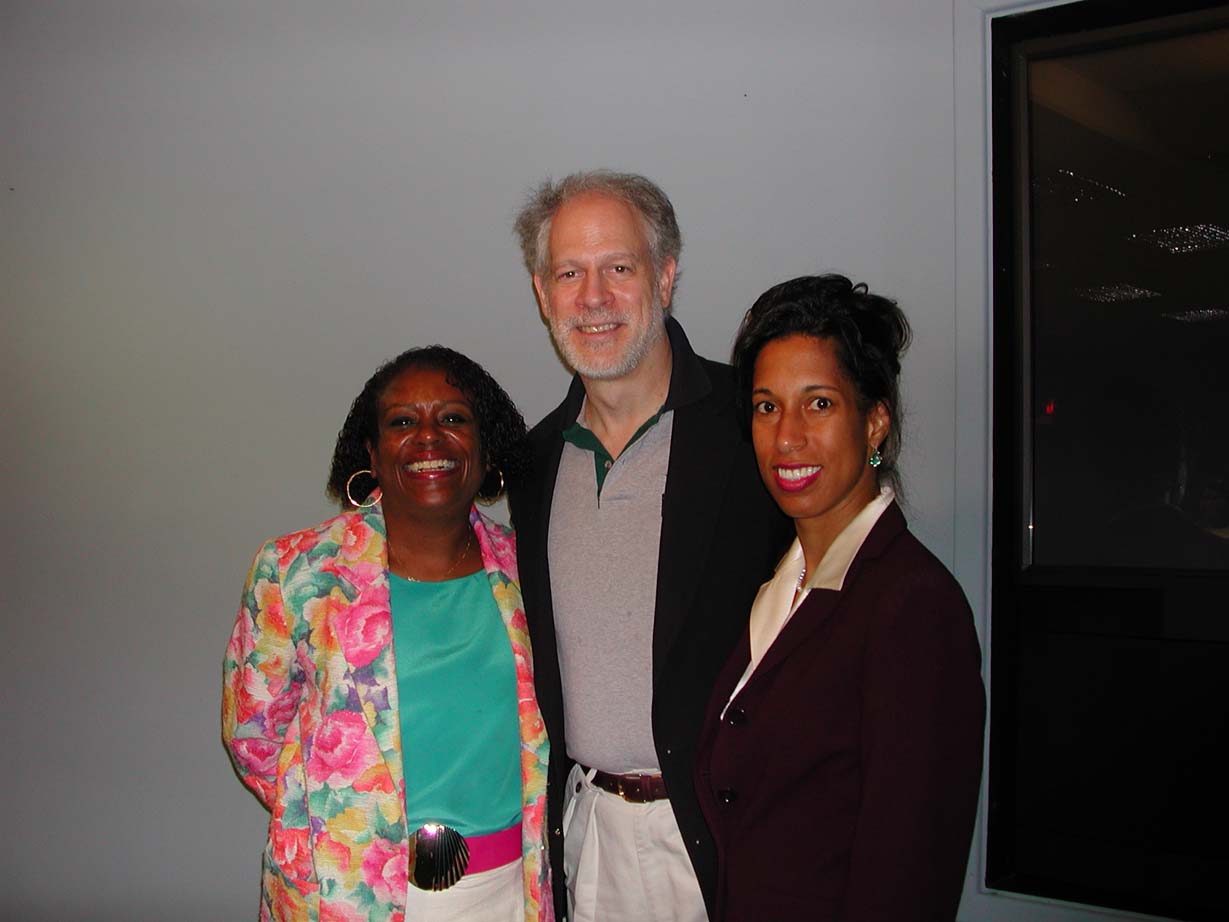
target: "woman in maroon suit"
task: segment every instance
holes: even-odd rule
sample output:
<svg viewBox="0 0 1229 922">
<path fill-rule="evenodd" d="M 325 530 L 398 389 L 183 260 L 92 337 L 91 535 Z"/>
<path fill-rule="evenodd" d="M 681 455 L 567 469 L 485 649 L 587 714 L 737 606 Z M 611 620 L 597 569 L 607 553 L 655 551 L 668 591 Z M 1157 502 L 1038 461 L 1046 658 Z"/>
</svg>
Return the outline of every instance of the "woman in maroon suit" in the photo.
<svg viewBox="0 0 1229 922">
<path fill-rule="evenodd" d="M 909 340 L 909 326 L 896 304 L 839 275 L 797 278 L 766 291 L 747 313 L 734 346 L 734 363 L 763 482 L 785 513 L 795 520 L 797 538 L 755 600 L 748 631 L 717 681 L 699 751 L 696 788 L 719 850 L 718 922 L 807 919 L 840 922 L 953 920 L 959 903 L 978 797 L 985 710 L 978 643 L 970 609 L 954 577 L 910 533 L 896 499 L 900 442 L 899 358 Z"/>
</svg>

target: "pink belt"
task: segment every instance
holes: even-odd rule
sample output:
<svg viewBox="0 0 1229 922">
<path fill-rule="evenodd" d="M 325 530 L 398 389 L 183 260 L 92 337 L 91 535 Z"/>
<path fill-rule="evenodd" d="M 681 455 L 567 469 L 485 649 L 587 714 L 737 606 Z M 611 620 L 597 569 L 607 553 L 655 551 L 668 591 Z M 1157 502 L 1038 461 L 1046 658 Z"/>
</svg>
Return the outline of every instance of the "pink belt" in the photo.
<svg viewBox="0 0 1229 922">
<path fill-rule="evenodd" d="M 517 824 L 499 832 L 478 836 L 464 837 L 447 825 L 436 823 L 427 823 L 410 833 L 408 839 L 408 882 L 421 889 L 440 891 L 449 888 L 465 875 L 478 873 L 506 865 L 522 856 L 521 824 Z"/>
<path fill-rule="evenodd" d="M 469 852 L 469 860 L 465 873 L 472 874 L 503 866 L 522 857 L 522 829 L 519 823 L 504 830 L 480 836 L 465 837 Z"/>
</svg>

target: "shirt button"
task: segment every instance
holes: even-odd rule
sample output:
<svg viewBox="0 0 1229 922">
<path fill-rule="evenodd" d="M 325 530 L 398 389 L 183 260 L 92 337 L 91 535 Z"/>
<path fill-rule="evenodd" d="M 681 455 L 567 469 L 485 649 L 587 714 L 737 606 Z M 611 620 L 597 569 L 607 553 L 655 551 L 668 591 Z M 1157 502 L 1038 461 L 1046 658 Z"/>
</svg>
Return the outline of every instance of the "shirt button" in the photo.
<svg viewBox="0 0 1229 922">
<path fill-rule="evenodd" d="M 731 804 L 737 800 L 738 795 L 736 791 L 729 789 L 722 789 L 717 792 L 717 796 L 720 802 L 724 804 Z"/>
<path fill-rule="evenodd" d="M 608 460 L 604 461 L 604 469 L 609 470 L 612 466 L 612 460 Z"/>
<path fill-rule="evenodd" d="M 737 726 L 745 723 L 747 718 L 745 710 L 741 707 L 735 706 L 728 710 L 726 716 L 726 724 L 733 726 Z"/>
<path fill-rule="evenodd" d="M 557 828 L 553 830 L 553 834 L 556 836 L 561 836 L 562 834 L 561 828 Z"/>
</svg>

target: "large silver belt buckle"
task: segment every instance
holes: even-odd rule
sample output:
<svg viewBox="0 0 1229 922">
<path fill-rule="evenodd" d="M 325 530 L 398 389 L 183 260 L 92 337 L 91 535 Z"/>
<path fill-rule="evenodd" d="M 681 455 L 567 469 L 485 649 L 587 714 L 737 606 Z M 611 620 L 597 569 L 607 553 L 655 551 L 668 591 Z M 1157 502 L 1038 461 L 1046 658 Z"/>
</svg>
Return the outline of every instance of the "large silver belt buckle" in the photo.
<svg viewBox="0 0 1229 922">
<path fill-rule="evenodd" d="M 410 833 L 408 840 L 408 875 L 409 883 L 423 890 L 441 891 L 450 888 L 463 876 L 469 862 L 469 850 L 464 837 L 454 829 L 441 823 L 427 823 Z"/>
</svg>

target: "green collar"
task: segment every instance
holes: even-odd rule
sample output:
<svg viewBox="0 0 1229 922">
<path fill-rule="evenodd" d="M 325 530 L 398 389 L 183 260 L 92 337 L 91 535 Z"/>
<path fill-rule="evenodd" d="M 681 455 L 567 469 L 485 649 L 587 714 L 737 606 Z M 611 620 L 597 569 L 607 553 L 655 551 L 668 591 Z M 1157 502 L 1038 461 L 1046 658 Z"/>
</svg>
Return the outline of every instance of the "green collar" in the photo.
<svg viewBox="0 0 1229 922">
<path fill-rule="evenodd" d="M 593 453 L 598 493 L 600 493 L 606 477 L 615 460 L 597 436 L 577 420 L 561 433 L 564 440 L 582 449 Z M 633 435 L 624 448 L 624 452 L 658 422 L 665 410 L 664 406 L 643 423 Z"/>
</svg>

